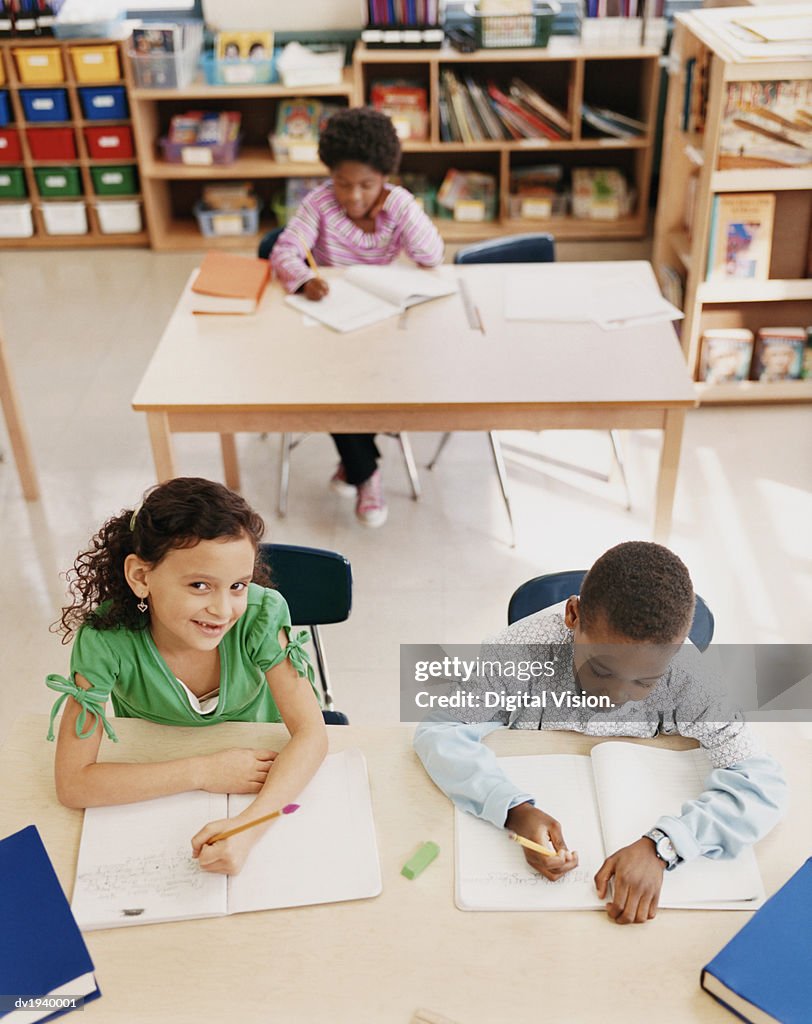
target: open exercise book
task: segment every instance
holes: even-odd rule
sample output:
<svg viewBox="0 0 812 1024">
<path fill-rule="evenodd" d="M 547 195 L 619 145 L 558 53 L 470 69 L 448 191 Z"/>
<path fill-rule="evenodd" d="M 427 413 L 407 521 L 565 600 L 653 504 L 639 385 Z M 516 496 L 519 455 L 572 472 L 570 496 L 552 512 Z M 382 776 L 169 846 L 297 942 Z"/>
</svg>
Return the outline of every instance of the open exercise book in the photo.
<svg viewBox="0 0 812 1024">
<path fill-rule="evenodd" d="M 368 898 L 380 894 L 382 886 L 365 759 L 358 749 L 328 755 L 318 772 L 298 797 L 299 811 L 276 820 L 253 848 L 240 874 L 233 876 L 203 872 L 191 855 L 191 837 L 210 821 L 238 815 L 255 798 L 250 795 L 228 795 L 194 791 L 123 806 L 86 809 L 72 903 L 74 915 L 83 930 L 217 916 L 244 912 Z"/>
<path fill-rule="evenodd" d="M 602 909 L 607 901 L 598 899 L 593 879 L 606 857 L 640 838 L 664 814 L 678 815 L 683 803 L 701 794 L 711 766 L 703 750 L 673 751 L 620 742 L 607 742 L 596 745 L 589 756 L 573 755 L 520 756 L 499 759 L 509 778 L 536 799 L 537 806 L 560 821 L 569 847 L 579 853 L 579 866 L 554 883 L 527 866 L 521 846 L 509 841 L 506 832 L 468 814 L 456 810 L 456 904 L 463 910 L 549 910 Z M 706 909 L 756 909 L 764 898 L 764 889 L 751 847 L 734 859 L 712 860 L 703 857 L 665 873 L 659 907 Z"/>
<path fill-rule="evenodd" d="M 329 294 L 319 301 L 311 301 L 301 294 L 287 295 L 286 302 L 316 320 L 337 331 L 344 333 L 370 325 L 398 315 L 410 306 L 452 294 L 457 290 L 456 283 L 430 271 L 398 266 L 353 266 L 341 277 L 330 277 L 329 282 Z"/>
</svg>

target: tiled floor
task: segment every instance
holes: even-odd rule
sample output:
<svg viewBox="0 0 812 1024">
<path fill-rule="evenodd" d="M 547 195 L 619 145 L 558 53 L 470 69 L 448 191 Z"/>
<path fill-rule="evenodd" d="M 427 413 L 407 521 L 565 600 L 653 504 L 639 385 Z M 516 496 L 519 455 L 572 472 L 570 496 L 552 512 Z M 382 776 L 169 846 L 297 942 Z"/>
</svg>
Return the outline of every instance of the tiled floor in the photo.
<svg viewBox="0 0 812 1024">
<path fill-rule="evenodd" d="M 352 559 L 356 598 L 351 620 L 324 633 L 339 705 L 358 724 L 396 720 L 398 647 L 401 642 L 474 642 L 504 624 L 508 597 L 520 582 L 543 571 L 586 566 L 605 548 L 623 539 L 649 538 L 659 442 L 657 433 L 629 434 L 625 448 L 635 507 L 627 514 L 618 480 L 606 484 L 547 466 L 541 473 L 513 464 L 510 473 L 519 542 L 512 550 L 485 435 L 455 435 L 434 472 L 421 469 L 425 497 L 413 504 L 395 443 L 384 440 L 390 520 L 382 530 L 368 531 L 355 524 L 352 504 L 325 489 L 336 460 L 329 439 L 312 436 L 295 454 L 288 520 L 275 519 L 278 439 L 245 435 L 239 441 L 246 497 L 267 517 L 269 539 L 335 548 Z M 46 672 L 67 670 L 68 652 L 47 628 L 58 614 L 63 594 L 62 572 L 106 516 L 133 503 L 154 480 L 145 422 L 129 409 L 132 394 L 186 278 L 200 257 L 135 251 L 0 253 L 0 300 L 7 341 L 44 493 L 38 504 L 23 502 L 3 432 L 0 442 L 8 458 L 0 467 L 0 601 L 2 606 L 4 683 L 0 691 L 0 741 L 19 712 L 48 710 L 52 696 L 42 683 Z M 719 641 L 811 641 L 812 408 L 788 406 L 696 410 L 688 416 L 671 544 L 690 566 L 696 585 L 716 614 Z M 605 434 L 544 434 L 544 449 L 601 470 L 610 463 Z M 186 435 L 178 440 L 179 465 L 184 473 L 222 478 L 215 437 Z M 646 245 L 561 245 L 560 259 L 645 258 Z M 437 434 L 413 437 L 419 464 L 424 467 L 436 447 Z"/>
</svg>

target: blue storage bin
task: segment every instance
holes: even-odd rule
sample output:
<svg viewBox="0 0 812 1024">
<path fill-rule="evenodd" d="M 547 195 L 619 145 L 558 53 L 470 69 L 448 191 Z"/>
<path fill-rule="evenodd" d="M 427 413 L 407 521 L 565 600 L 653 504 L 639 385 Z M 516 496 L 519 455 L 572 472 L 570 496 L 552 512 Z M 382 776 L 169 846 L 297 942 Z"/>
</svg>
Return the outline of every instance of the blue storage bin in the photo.
<svg viewBox="0 0 812 1024">
<path fill-rule="evenodd" d="M 82 109 L 86 120 L 122 120 L 128 118 L 129 114 L 125 86 L 106 86 L 104 87 L 80 88 L 79 92 Z"/>
<path fill-rule="evenodd" d="M 66 89 L 20 89 L 20 96 L 24 109 L 25 117 L 28 122 L 61 122 L 70 120 L 70 115 Z"/>
<path fill-rule="evenodd" d="M 12 119 L 11 110 L 9 100 L 9 95 L 7 91 L 0 91 L 0 127 L 4 126 L 10 123 Z"/>
</svg>

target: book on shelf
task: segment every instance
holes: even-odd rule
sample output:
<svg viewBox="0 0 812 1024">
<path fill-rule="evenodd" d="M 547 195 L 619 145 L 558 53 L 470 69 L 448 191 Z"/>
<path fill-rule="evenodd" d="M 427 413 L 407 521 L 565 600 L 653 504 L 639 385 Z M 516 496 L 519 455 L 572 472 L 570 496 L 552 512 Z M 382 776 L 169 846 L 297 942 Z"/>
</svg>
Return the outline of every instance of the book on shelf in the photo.
<svg viewBox="0 0 812 1024">
<path fill-rule="evenodd" d="M 548 219 L 554 215 L 561 215 L 566 210 L 566 195 L 564 189 L 564 169 L 562 165 L 554 164 L 545 164 L 512 169 L 510 177 L 510 190 L 509 203 L 511 216 L 528 219 Z"/>
<path fill-rule="evenodd" d="M 192 857 L 190 839 L 208 822 L 236 816 L 250 807 L 255 798 L 251 795 L 186 792 L 121 806 L 92 807 L 85 811 L 72 906 L 79 924 L 87 930 L 220 916 L 244 912 L 372 898 L 381 892 L 381 877 L 365 758 L 358 749 L 329 754 L 298 798 L 298 811 L 279 817 L 257 841 L 239 875 L 228 876 L 203 871 Z"/>
<path fill-rule="evenodd" d="M 7 996 L 15 995 L 28 1000 L 54 1000 L 47 1008 L 36 1008 L 36 1002 L 0 1013 L 3 1022 L 19 1024 L 50 1020 L 99 997 L 101 993 L 96 982 L 93 963 L 36 826 L 29 826 L 0 840 L 0 872 L 4 881 L 0 893 L 0 916 L 6 937 L 0 962 L 0 992 Z"/>
<path fill-rule="evenodd" d="M 415 139 L 424 140 L 428 138 L 428 111 L 427 90 L 417 82 L 399 79 L 397 80 L 381 80 L 374 83 L 370 91 L 370 99 L 372 107 L 383 112 L 390 117 L 401 140 Z"/>
<path fill-rule="evenodd" d="M 582 116 L 585 126 L 603 136 L 621 139 L 630 139 L 642 137 L 646 131 L 646 125 L 642 122 L 609 109 L 596 107 L 583 103 L 582 108 Z"/>
<path fill-rule="evenodd" d="M 760 192 L 756 193 L 728 193 L 716 194 L 713 199 L 709 236 L 706 281 L 742 279 L 767 280 L 769 276 L 775 206 L 774 193 Z"/>
<path fill-rule="evenodd" d="M 806 329 L 799 327 L 765 327 L 758 330 L 753 356 L 751 371 L 751 379 L 763 382 L 773 382 L 799 379 L 802 375 L 807 335 Z"/>
<path fill-rule="evenodd" d="M 318 99 L 304 98 L 284 99 L 279 103 L 275 131 L 271 139 L 271 143 L 275 158 L 280 161 L 291 162 L 318 162 L 318 146 L 319 132 L 324 112 L 324 106 Z"/>
<path fill-rule="evenodd" d="M 809 950 L 812 939 L 812 858 L 809 858 L 758 911 L 712 960 L 701 971 L 701 986 L 740 1019 L 753 1024 L 802 1024 L 809 1019 L 809 1009 L 812 1004 L 812 973 L 809 969 Z"/>
<path fill-rule="evenodd" d="M 699 796 L 712 769 L 704 750 L 673 751 L 613 740 L 595 745 L 589 755 L 541 755 L 498 758 L 509 778 L 525 792 L 536 794 L 544 810 L 562 822 L 571 848 L 579 851 L 579 867 L 552 883 L 527 865 L 520 847 L 508 841 L 505 832 L 456 808 L 456 905 L 463 910 L 523 911 L 588 909 L 605 910 L 605 901 L 598 898 L 593 879 L 606 857 L 640 838 L 662 814 L 678 814 L 683 803 Z M 765 894 L 752 848 L 747 848 L 734 859 L 717 860 L 701 857 L 664 874 L 659 903 L 660 908 L 756 909 Z"/>
<path fill-rule="evenodd" d="M 493 80 L 481 81 L 471 74 L 459 76 L 451 69 L 446 68 L 441 71 L 440 102 L 441 141 L 470 143 L 480 141 L 501 141 L 505 139 L 547 139 L 555 141 L 571 138 L 571 128 L 565 113 L 522 80 L 514 77 L 504 91 Z"/>
<path fill-rule="evenodd" d="M 736 328 L 706 329 L 702 335 L 699 379 L 710 384 L 729 383 L 748 379 L 752 360 L 754 340 L 751 330 Z"/>
<path fill-rule="evenodd" d="M 812 80 L 731 82 L 727 84 L 719 141 L 718 169 L 786 167 L 802 167 L 812 164 Z"/>
<path fill-rule="evenodd" d="M 215 251 L 206 254 L 192 286 L 192 296 L 191 311 L 196 314 L 246 315 L 255 313 L 269 278 L 270 266 L 268 261 L 240 255 Z"/>
<path fill-rule="evenodd" d="M 411 306 L 456 293 L 457 288 L 454 282 L 430 271 L 398 266 L 356 266 L 351 267 L 340 277 L 332 277 L 329 282 L 329 293 L 319 301 L 311 301 L 301 294 L 288 295 L 284 301 L 306 315 L 341 333 L 345 333 L 377 323 L 398 315 Z"/>
</svg>

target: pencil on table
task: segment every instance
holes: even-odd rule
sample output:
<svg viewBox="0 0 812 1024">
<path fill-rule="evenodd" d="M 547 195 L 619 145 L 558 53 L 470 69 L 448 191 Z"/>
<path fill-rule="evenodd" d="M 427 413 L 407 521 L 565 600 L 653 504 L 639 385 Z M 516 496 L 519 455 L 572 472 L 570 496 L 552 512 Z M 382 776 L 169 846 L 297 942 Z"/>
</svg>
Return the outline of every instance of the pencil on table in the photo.
<svg viewBox="0 0 812 1024">
<path fill-rule="evenodd" d="M 296 804 L 288 804 L 283 808 L 251 821 L 232 829 L 217 834 L 211 837 L 206 841 L 206 845 L 221 841 L 255 826 L 264 823 L 282 815 L 290 814 L 298 810 L 300 805 Z"/>
<path fill-rule="evenodd" d="M 509 832 L 509 838 L 513 841 L 528 849 L 530 849 L 543 855 L 550 857 L 559 856 L 556 851 L 539 844 L 515 833 Z"/>
</svg>

